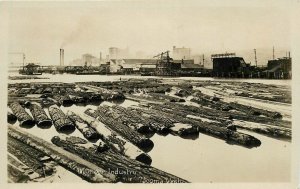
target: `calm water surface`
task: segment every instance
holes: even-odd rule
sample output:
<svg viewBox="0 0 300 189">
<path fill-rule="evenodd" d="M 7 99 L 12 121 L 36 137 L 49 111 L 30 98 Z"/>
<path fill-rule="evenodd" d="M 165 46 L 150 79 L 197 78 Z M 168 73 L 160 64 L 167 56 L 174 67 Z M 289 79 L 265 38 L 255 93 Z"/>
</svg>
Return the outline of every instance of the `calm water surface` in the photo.
<svg viewBox="0 0 300 189">
<path fill-rule="evenodd" d="M 170 135 L 166 136 L 160 136 L 156 134 L 151 138 L 155 145 L 153 149 L 149 154 L 153 161 L 152 166 L 168 172 L 193 182 L 288 182 L 290 179 L 291 142 L 278 140 L 261 135 L 246 131 L 240 130 L 241 132 L 248 133 L 261 140 L 262 143 L 260 147 L 250 149 L 240 146 L 227 144 L 222 140 L 200 133 L 199 138 L 194 140 L 183 139 L 179 137 Z M 96 75 L 82 76 L 66 75 L 68 74 L 58 75 L 45 75 L 41 77 L 50 77 L 50 79 L 28 80 L 20 80 L 23 82 L 62 82 L 88 81 L 107 81 L 131 78 L 140 78 L 140 76 L 102 76 Z M 27 131 L 38 136 L 50 141 L 52 136 L 57 135 L 57 133 L 53 126 L 48 129 L 41 129 L 36 126 Z M 270 84 L 290 85 L 291 81 L 287 80 L 272 80 L 244 80 L 247 82 L 256 82 Z M 95 109 L 97 106 L 80 107 L 72 105 L 72 107 L 62 108 L 64 112 L 69 109 L 78 112 L 82 112 L 89 107 Z M 121 105 L 125 107 L 132 105 L 136 105 L 138 103 L 127 100 Z M 203 80 L 215 80 L 211 78 L 180 78 L 180 79 Z M 81 133 L 77 130 L 70 135 L 82 137 Z M 20 81 L 9 81 L 12 82 L 20 82 Z M 156 77 L 147 77 L 151 79 Z"/>
</svg>

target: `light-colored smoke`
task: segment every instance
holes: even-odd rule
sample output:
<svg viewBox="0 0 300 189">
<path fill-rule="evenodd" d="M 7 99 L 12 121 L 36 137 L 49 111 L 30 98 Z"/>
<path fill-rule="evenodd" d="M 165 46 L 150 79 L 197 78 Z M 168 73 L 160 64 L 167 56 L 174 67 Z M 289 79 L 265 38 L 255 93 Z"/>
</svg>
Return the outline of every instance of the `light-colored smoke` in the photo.
<svg viewBox="0 0 300 189">
<path fill-rule="evenodd" d="M 81 17 L 78 23 L 76 28 L 66 37 L 64 39 L 62 43 L 60 48 L 65 48 L 66 46 L 71 44 L 78 40 L 83 35 L 85 31 L 89 30 L 90 22 L 88 18 L 89 17 Z"/>
</svg>

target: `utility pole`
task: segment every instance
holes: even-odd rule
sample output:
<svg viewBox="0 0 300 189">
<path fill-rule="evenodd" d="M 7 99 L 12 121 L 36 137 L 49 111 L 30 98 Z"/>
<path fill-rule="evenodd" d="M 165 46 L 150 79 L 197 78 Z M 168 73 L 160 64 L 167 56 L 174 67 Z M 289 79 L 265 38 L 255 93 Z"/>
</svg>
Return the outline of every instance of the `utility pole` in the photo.
<svg viewBox="0 0 300 189">
<path fill-rule="evenodd" d="M 205 59 L 204 58 L 204 53 L 202 57 L 203 59 L 203 69 L 204 67 L 204 63 Z"/>
<path fill-rule="evenodd" d="M 256 49 L 254 49 L 255 59 L 255 63 L 257 68 L 257 62 Z"/>
<path fill-rule="evenodd" d="M 275 54 L 274 45 L 273 48 L 273 60 L 275 60 Z"/>
<path fill-rule="evenodd" d="M 25 54 L 23 52 L 23 70 L 24 72 L 24 68 L 25 64 L 24 66 L 25 62 Z"/>
</svg>

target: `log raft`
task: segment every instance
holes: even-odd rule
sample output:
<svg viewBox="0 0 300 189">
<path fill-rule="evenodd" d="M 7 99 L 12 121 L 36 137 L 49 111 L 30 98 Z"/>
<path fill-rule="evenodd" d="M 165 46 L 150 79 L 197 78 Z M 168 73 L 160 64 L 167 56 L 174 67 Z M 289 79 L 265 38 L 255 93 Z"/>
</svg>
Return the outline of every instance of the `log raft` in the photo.
<svg viewBox="0 0 300 189">
<path fill-rule="evenodd" d="M 18 102 L 14 102 L 9 105 L 9 106 L 11 109 L 13 113 L 17 118 L 20 124 L 20 126 L 25 127 L 33 127 L 35 125 L 35 121 L 34 120 L 26 111 Z"/>
<path fill-rule="evenodd" d="M 150 165 L 152 161 L 151 157 L 147 154 L 145 153 L 137 147 L 114 131 L 102 123 L 97 119 L 96 120 L 97 116 L 94 111 L 88 109 L 87 111 L 86 109 L 86 114 L 81 115 L 82 119 L 83 119 L 93 128 L 99 133 L 101 137 L 100 138 L 115 152 L 136 160 L 143 163 Z"/>
<path fill-rule="evenodd" d="M 185 180 L 165 172 L 150 166 L 128 158 L 112 151 L 108 151 L 101 153 L 95 152 L 82 146 L 75 143 L 70 142 L 59 137 L 55 135 L 51 141 L 56 145 L 63 148 L 68 151 L 75 154 L 88 161 L 92 162 L 103 169 L 115 175 L 117 179 L 124 183 L 166 183 L 170 182 L 177 183 L 184 183 L 189 182 Z"/>
<path fill-rule="evenodd" d="M 123 93 L 107 89 L 99 87 L 98 87 L 91 85 L 87 85 L 79 84 L 79 87 L 83 89 L 92 91 L 98 93 L 102 96 L 103 100 L 110 101 L 116 101 L 125 100 L 125 97 Z"/>
<path fill-rule="evenodd" d="M 142 134 L 146 134 L 153 133 L 155 132 L 154 128 L 149 126 L 146 122 L 146 125 L 143 120 L 140 119 L 137 115 L 133 115 L 128 112 L 125 108 L 118 106 L 108 107 L 110 106 L 99 106 L 98 109 L 103 109 L 103 112 L 107 113 L 105 115 L 113 118 L 119 122 L 126 125 L 136 131 Z"/>
<path fill-rule="evenodd" d="M 51 175 L 54 171 L 53 167 L 47 166 L 40 161 L 40 157 L 45 157 L 47 155 L 43 153 L 27 145 L 26 145 L 18 140 L 9 136 L 7 146 L 8 152 L 16 157 L 24 164 L 32 169 L 41 176 L 47 176 Z"/>
<path fill-rule="evenodd" d="M 138 147 L 142 150 L 146 152 L 149 152 L 154 146 L 154 144 L 150 139 L 146 138 L 140 134 L 129 127 L 116 121 L 116 120 L 106 115 L 107 108 L 106 110 L 102 108 L 98 108 L 94 113 L 91 109 L 88 109 L 85 113 L 92 116 L 96 114 L 96 118 L 112 130 L 114 131 Z"/>
<path fill-rule="evenodd" d="M 106 183 L 117 182 L 116 176 L 105 170 L 92 163 L 85 160 L 56 146 L 41 139 L 15 127 L 8 125 L 8 135 L 13 138 L 49 156 L 49 157 L 60 165 L 74 173 L 84 179 L 90 182 L 99 183 Z"/>
<path fill-rule="evenodd" d="M 198 127 L 199 132 L 218 138 L 222 139 L 229 143 L 237 144 L 248 148 L 257 147 L 261 145 L 261 141 L 258 139 L 250 135 L 234 131 L 225 127 L 216 126 L 215 123 L 204 122 L 200 120 L 196 120 L 181 116 L 173 111 L 173 113 L 167 112 L 169 111 L 164 111 L 163 107 L 159 107 L 153 106 L 151 109 L 147 109 L 152 113 L 154 113 L 158 115 L 163 115 L 166 117 L 171 118 L 177 121 L 177 123 L 190 124 L 194 126 Z M 146 107 L 143 111 L 147 111 Z"/>
</svg>

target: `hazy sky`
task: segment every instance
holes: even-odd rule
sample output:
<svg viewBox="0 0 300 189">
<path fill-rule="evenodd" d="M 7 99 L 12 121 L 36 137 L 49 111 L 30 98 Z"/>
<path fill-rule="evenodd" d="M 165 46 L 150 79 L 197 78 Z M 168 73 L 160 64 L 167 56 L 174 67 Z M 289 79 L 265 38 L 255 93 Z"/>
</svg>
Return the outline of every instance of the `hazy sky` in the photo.
<svg viewBox="0 0 300 189">
<path fill-rule="evenodd" d="M 290 26 L 289 9 L 283 8 L 260 6 L 253 6 L 249 7 L 243 6 L 205 6 L 195 1 L 177 1 L 173 3 L 168 3 L 160 1 L 124 2 L 113 1 L 115 2 L 103 2 L 85 3 L 81 2 L 53 3 L 21 3 L 15 2 L 7 5 L 10 14 L 9 27 L 9 51 L 14 52 L 25 52 L 27 61 L 37 61 L 45 65 L 52 64 L 59 64 L 59 48 L 65 48 L 65 64 L 73 59 L 78 58 L 84 53 L 90 53 L 98 57 L 101 50 L 104 58 L 108 52 L 108 48 L 112 46 L 123 48 L 129 47 L 133 54 L 137 51 L 144 51 L 148 54 L 156 54 L 162 51 L 172 50 L 172 45 L 190 47 L 193 54 L 233 52 L 243 50 L 253 51 L 254 48 L 261 49 L 267 48 L 271 50 L 273 45 L 279 49 L 289 50 L 290 44 Z"/>
</svg>

